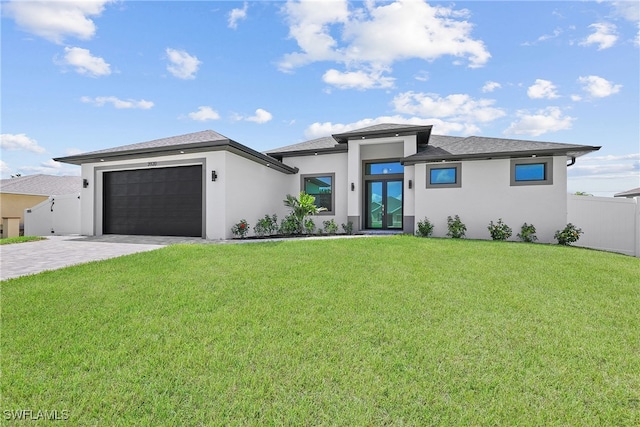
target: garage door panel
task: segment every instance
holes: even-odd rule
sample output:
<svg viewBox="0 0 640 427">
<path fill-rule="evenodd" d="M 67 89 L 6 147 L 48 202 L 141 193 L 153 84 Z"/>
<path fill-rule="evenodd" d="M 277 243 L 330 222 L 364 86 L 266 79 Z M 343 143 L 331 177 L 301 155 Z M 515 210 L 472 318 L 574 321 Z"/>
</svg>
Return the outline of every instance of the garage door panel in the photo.
<svg viewBox="0 0 640 427">
<path fill-rule="evenodd" d="M 164 168 L 105 172 L 103 182 L 103 233 L 109 234 L 158 235 L 187 236 L 202 237 L 202 165 Z"/>
</svg>

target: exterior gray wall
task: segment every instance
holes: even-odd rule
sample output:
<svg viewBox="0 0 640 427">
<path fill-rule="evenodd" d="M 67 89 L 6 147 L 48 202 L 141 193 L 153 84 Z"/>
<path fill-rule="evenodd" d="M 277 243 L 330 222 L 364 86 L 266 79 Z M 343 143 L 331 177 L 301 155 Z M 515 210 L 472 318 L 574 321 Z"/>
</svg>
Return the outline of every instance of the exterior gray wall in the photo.
<svg viewBox="0 0 640 427">
<path fill-rule="evenodd" d="M 564 228 L 567 219 L 566 156 L 556 156 L 553 160 L 553 185 L 510 186 L 510 159 L 462 161 L 462 186 L 458 188 L 426 188 L 426 164 L 415 164 L 415 222 L 420 221 L 427 217 L 434 225 L 434 237 L 445 237 L 447 232 L 447 216 L 459 215 L 462 221 L 467 227 L 466 238 L 491 239 L 487 228 L 491 220 L 495 222 L 500 218 L 514 230 L 511 240 L 517 240 L 516 236 L 524 222 L 535 225 L 539 242 L 553 243 L 556 230 Z"/>
<path fill-rule="evenodd" d="M 312 217 L 317 228 L 321 228 L 323 221 L 329 221 L 333 218 L 338 226 L 347 222 L 348 196 L 350 189 L 347 170 L 347 153 L 336 153 L 332 154 L 289 157 L 282 159 L 284 163 L 290 166 L 300 168 L 299 174 L 288 176 L 292 181 L 287 188 L 289 193 L 296 196 L 301 190 L 300 175 L 315 174 L 335 174 L 335 181 L 333 185 L 334 197 L 334 214 L 323 214 Z M 282 199 L 287 194 L 283 193 Z"/>
<path fill-rule="evenodd" d="M 212 194 L 209 210 L 216 212 L 219 217 L 211 220 L 211 226 L 214 230 L 211 239 L 232 238 L 231 227 L 245 218 L 251 227 L 249 235 L 253 235 L 253 228 L 259 219 L 267 215 L 277 214 L 279 222 L 287 214 L 287 209 L 284 205 L 283 201 L 295 182 L 300 179 L 298 174 L 293 175 L 285 174 L 229 152 L 221 152 L 224 162 L 219 166 L 218 181 L 209 183 L 213 186 L 219 185 L 225 195 Z M 221 200 L 224 200 L 223 209 L 218 209 Z"/>
<path fill-rule="evenodd" d="M 362 162 L 368 160 L 400 159 L 415 154 L 417 150 L 416 135 L 354 140 L 349 141 L 348 160 L 348 185 L 354 184 L 355 190 L 348 193 L 348 216 L 354 224 L 354 230 L 361 230 L 363 226 L 362 217 L 364 192 Z M 405 166 L 404 177 L 403 216 L 414 216 L 414 191 L 408 188 L 408 181 L 414 182 L 415 166 Z M 405 230 L 410 230 L 413 226 L 405 225 Z"/>
</svg>

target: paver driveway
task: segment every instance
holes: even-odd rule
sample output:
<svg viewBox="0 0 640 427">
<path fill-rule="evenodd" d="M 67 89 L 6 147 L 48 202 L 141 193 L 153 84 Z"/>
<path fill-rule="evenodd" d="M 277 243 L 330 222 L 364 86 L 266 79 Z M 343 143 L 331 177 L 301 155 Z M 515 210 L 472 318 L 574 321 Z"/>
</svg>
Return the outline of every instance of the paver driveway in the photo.
<svg viewBox="0 0 640 427">
<path fill-rule="evenodd" d="M 144 238 L 138 238 L 137 243 L 125 243 L 125 235 L 120 241 L 116 239 L 108 240 L 91 239 L 74 236 L 50 236 L 45 240 L 5 245 L 0 245 L 0 281 L 12 278 L 60 268 L 67 266 L 126 255 L 134 253 L 158 249 L 170 243 L 161 241 L 148 243 Z M 135 242 L 135 239 L 128 240 Z"/>
</svg>

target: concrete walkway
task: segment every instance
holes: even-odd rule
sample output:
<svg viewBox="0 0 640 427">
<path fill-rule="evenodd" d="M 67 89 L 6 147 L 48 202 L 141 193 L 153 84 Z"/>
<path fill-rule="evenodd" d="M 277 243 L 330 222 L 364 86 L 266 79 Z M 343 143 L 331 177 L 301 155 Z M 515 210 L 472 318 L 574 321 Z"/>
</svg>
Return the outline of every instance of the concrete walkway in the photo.
<svg viewBox="0 0 640 427">
<path fill-rule="evenodd" d="M 107 259 L 130 254 L 162 248 L 170 242 L 148 241 L 138 236 L 137 243 L 131 238 L 129 243 L 124 241 L 127 236 L 123 236 L 123 241 L 94 241 L 80 236 L 49 236 L 46 240 L 4 245 L 0 245 L 0 280 L 8 279 L 88 262 Z"/>
</svg>

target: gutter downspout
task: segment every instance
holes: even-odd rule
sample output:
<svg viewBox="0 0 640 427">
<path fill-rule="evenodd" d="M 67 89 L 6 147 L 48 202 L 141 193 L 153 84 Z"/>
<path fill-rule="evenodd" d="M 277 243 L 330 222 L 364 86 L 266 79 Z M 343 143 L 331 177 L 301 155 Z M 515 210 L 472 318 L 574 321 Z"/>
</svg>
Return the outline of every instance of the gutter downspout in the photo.
<svg viewBox="0 0 640 427">
<path fill-rule="evenodd" d="M 571 162 L 566 165 L 568 167 L 569 167 L 575 164 L 576 162 L 576 158 L 575 156 L 571 156 Z"/>
</svg>

